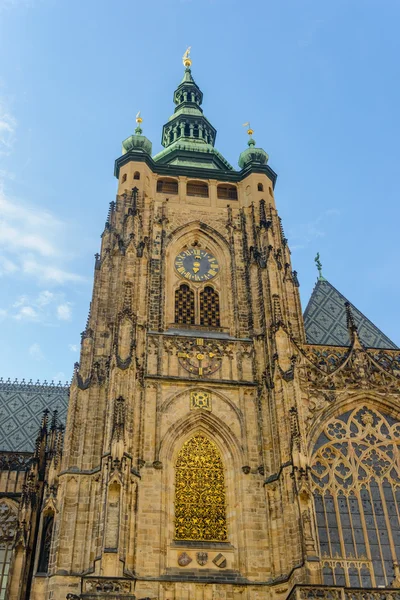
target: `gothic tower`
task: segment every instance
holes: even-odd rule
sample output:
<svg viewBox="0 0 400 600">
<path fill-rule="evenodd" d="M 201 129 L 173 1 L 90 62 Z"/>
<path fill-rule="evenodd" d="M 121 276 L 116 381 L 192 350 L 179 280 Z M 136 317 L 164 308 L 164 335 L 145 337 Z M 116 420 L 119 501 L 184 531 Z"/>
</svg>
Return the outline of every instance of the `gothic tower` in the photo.
<svg viewBox="0 0 400 600">
<path fill-rule="evenodd" d="M 235 170 L 215 148 L 216 130 L 202 113 L 203 94 L 192 77 L 190 57 L 184 55 L 185 73 L 173 96 L 175 111 L 161 131 L 163 150 L 152 158 L 152 143 L 143 135 L 140 116 L 135 133 L 123 142 L 123 152 L 114 165 L 119 191 L 110 208 L 95 263 L 93 297 L 72 384 L 61 468 L 46 501 L 47 534 L 51 544 L 44 571 L 34 566 L 31 599 L 158 598 L 165 600 L 232 600 L 285 598 L 294 585 L 332 583 L 357 586 L 355 573 L 370 569 L 373 559 L 365 541 L 365 565 L 354 549 L 353 568 L 345 556 L 342 562 L 343 579 L 329 580 L 332 563 L 324 563 L 318 542 L 325 543 L 324 519 L 335 514 L 324 493 L 324 477 L 337 477 L 332 486 L 346 480 L 349 457 L 332 462 L 333 453 L 339 457 L 339 447 L 328 443 L 338 432 L 345 437 L 357 428 L 360 449 L 367 425 L 377 427 L 378 413 L 364 407 L 375 400 L 368 378 L 371 362 L 359 340 L 350 307 L 347 312 L 352 346 L 326 354 L 306 343 L 296 272 L 292 268 L 289 248 L 275 204 L 276 173 L 268 166 L 268 156 L 251 137 L 239 160 L 240 170 Z M 386 420 L 379 425 L 381 437 L 390 430 L 396 438 L 394 373 L 382 375 L 377 365 L 373 376 L 393 386 L 384 399 Z M 347 421 L 333 419 L 340 399 L 341 414 L 354 409 Z M 397 446 L 392 441 L 392 473 L 398 467 Z M 369 456 L 371 469 L 379 462 L 383 450 Z M 14 563 L 11 581 L 17 581 L 22 568 Z M 369 587 L 379 585 L 379 576 L 370 575 Z M 341 538 L 338 553 L 350 541 Z M 328 434 L 320 427 L 323 413 Z M 388 499 L 393 488 L 382 487 Z M 341 380 L 333 378 L 339 366 Z M 397 546 L 392 538 L 389 554 Z"/>
</svg>

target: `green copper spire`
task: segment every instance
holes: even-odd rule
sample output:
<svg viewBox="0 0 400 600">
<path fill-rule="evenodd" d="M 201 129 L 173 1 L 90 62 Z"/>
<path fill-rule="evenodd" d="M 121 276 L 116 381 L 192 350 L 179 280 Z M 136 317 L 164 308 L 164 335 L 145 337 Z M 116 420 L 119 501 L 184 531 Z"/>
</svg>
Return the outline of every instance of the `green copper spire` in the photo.
<svg viewBox="0 0 400 600">
<path fill-rule="evenodd" d="M 203 94 L 192 76 L 191 68 L 190 47 L 183 56 L 183 63 L 185 67 L 184 75 L 173 96 L 173 100 L 176 106 L 174 113 L 163 127 L 161 142 L 165 149 L 154 157 L 155 162 L 228 170 L 233 170 L 231 166 L 214 147 L 216 136 L 216 130 L 204 115 L 201 106 L 203 99 Z"/>
<path fill-rule="evenodd" d="M 252 136 L 254 132 L 251 128 L 249 121 L 242 126 L 248 126 L 247 133 L 250 136 L 248 142 L 248 148 L 240 154 L 238 164 L 242 169 L 250 165 L 266 165 L 268 161 L 269 157 L 267 153 L 261 148 L 255 148 L 256 143 Z"/>
<path fill-rule="evenodd" d="M 133 150 L 138 150 L 145 153 L 151 155 L 152 149 L 152 144 L 148 138 L 142 135 L 143 131 L 141 125 L 144 119 L 140 116 L 141 112 L 139 111 L 136 116 L 136 120 L 137 126 L 135 129 L 134 135 L 132 135 L 122 142 L 122 153 L 123 155 Z"/>
</svg>

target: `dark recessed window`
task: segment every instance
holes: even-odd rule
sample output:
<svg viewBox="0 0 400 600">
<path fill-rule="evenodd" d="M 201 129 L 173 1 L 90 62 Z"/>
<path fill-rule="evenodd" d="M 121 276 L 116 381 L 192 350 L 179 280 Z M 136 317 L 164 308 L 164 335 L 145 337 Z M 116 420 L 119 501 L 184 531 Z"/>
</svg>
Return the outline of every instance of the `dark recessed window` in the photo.
<svg viewBox="0 0 400 600">
<path fill-rule="evenodd" d="M 162 193 L 174 194 L 178 194 L 178 181 L 171 179 L 163 178 L 165 179 L 159 179 L 157 182 L 157 192 Z"/>
<path fill-rule="evenodd" d="M 188 182 L 187 185 L 187 195 L 190 196 L 204 197 L 207 198 L 209 194 L 208 193 L 208 185 L 207 183 L 199 182 Z"/>
<path fill-rule="evenodd" d="M 238 198 L 237 189 L 235 186 L 229 185 L 219 185 L 217 188 L 217 197 L 220 199 L 233 200 L 237 200 Z"/>
</svg>

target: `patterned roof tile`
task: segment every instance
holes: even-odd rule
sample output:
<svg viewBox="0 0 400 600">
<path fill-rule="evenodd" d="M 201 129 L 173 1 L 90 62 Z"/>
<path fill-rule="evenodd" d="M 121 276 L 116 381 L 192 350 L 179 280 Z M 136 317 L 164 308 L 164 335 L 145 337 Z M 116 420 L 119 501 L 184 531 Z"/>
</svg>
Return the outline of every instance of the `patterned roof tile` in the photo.
<svg viewBox="0 0 400 600">
<path fill-rule="evenodd" d="M 311 344 L 327 345 L 350 346 L 350 339 L 347 326 L 345 306 L 347 299 L 332 285 L 326 279 L 318 279 L 304 313 L 304 320 L 307 342 Z M 397 349 L 397 346 L 362 313 L 350 303 L 360 339 L 364 346 L 370 348 Z"/>
<path fill-rule="evenodd" d="M 69 386 L 60 384 L 46 384 L 5 381 L 0 377 L 0 451 L 23 452 L 33 452 L 43 413 L 46 408 L 51 412 L 57 409 L 60 422 L 65 424 L 69 397 Z"/>
</svg>

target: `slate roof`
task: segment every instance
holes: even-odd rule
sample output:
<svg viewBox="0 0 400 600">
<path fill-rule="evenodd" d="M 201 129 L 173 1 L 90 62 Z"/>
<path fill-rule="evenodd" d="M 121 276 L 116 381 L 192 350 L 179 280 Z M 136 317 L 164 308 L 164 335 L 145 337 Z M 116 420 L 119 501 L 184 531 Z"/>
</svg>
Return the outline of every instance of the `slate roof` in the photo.
<svg viewBox="0 0 400 600">
<path fill-rule="evenodd" d="M 347 327 L 345 304 L 348 300 L 328 281 L 323 278 L 318 280 L 304 313 L 304 320 L 307 342 L 311 344 L 346 346 L 350 346 L 350 339 Z M 396 345 L 360 311 L 350 303 L 352 312 L 356 323 L 360 340 L 364 346 L 370 348 L 397 349 Z"/>
<path fill-rule="evenodd" d="M 0 451 L 19 452 L 33 452 L 43 413 L 46 408 L 51 412 L 57 409 L 60 422 L 65 425 L 69 394 L 69 385 L 56 384 L 44 382 L 44 384 L 21 381 L 5 381 L 0 377 Z"/>
</svg>

